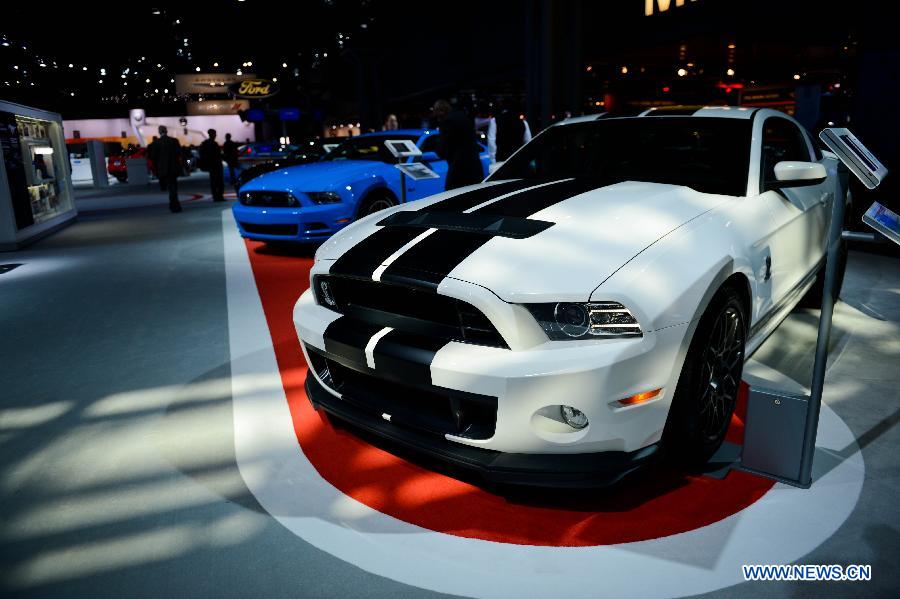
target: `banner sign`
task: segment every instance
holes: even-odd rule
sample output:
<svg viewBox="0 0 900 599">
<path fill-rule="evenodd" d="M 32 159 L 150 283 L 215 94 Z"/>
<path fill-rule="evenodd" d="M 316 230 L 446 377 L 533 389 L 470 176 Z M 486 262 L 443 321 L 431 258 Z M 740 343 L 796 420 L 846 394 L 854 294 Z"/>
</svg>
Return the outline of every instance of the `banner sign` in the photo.
<svg viewBox="0 0 900 599">
<path fill-rule="evenodd" d="M 279 89 L 278 84 L 268 79 L 256 78 L 244 78 L 243 80 L 232 83 L 229 87 L 229 91 L 238 98 L 255 99 L 268 98 L 278 93 Z"/>
<path fill-rule="evenodd" d="M 192 116 L 207 115 L 235 115 L 240 111 L 249 109 L 249 101 L 237 99 L 223 99 L 220 100 L 191 101 L 187 102 L 187 114 Z"/>
<path fill-rule="evenodd" d="M 246 79 L 255 77 L 255 75 L 249 74 L 240 75 L 225 73 L 193 73 L 189 74 L 179 74 L 175 76 L 176 94 L 229 93 L 231 85 Z"/>
</svg>

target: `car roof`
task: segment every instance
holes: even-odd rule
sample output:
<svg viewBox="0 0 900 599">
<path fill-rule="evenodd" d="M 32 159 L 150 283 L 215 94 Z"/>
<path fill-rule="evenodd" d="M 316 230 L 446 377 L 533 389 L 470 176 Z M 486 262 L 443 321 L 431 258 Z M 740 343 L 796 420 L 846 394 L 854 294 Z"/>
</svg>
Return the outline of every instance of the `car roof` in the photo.
<svg viewBox="0 0 900 599">
<path fill-rule="evenodd" d="M 562 121 L 557 125 L 565 125 L 590 121 L 624 118 L 633 118 L 671 116 L 680 116 L 749 119 L 760 109 L 753 107 L 731 106 L 666 106 L 627 112 L 606 112 L 590 115 L 570 118 Z"/>
</svg>

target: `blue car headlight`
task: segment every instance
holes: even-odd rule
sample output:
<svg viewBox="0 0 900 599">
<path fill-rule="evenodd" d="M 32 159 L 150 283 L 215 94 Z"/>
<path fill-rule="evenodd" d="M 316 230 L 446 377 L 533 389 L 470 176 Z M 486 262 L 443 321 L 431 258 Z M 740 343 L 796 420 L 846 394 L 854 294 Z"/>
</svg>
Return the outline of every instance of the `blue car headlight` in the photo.
<svg viewBox="0 0 900 599">
<path fill-rule="evenodd" d="M 525 304 L 551 340 L 591 339 L 617 337 L 642 337 L 641 327 L 629 310 L 619 303 L 611 302 L 594 302 L 588 303 L 566 302 L 553 303 Z"/>
<path fill-rule="evenodd" d="M 332 204 L 341 202 L 341 197 L 338 193 L 331 191 L 326 192 L 306 192 L 306 195 L 316 204 Z"/>
</svg>

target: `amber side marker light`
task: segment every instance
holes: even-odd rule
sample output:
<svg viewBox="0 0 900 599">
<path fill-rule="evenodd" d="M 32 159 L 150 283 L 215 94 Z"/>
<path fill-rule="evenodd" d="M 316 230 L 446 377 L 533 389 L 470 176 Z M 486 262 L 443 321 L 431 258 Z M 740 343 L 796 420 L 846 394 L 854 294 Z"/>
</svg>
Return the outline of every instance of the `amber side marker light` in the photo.
<svg viewBox="0 0 900 599">
<path fill-rule="evenodd" d="M 630 406 L 644 403 L 658 396 L 662 390 L 661 388 L 655 390 L 639 393 L 623 399 L 613 402 L 620 406 Z"/>
</svg>

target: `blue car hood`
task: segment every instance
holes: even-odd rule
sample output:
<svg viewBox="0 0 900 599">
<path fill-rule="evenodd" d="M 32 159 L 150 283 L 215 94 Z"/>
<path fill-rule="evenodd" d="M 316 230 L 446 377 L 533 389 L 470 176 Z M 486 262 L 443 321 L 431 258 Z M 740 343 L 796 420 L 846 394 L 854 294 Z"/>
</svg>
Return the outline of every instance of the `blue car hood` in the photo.
<svg viewBox="0 0 900 599">
<path fill-rule="evenodd" d="M 358 180 L 363 177 L 374 175 L 386 168 L 393 168 L 385 163 L 373 161 L 343 160 L 341 161 L 323 161 L 277 169 L 253 179 L 241 187 L 242 191 L 264 190 L 295 191 L 301 192 L 310 191 L 327 191 L 339 186 Z"/>
</svg>

